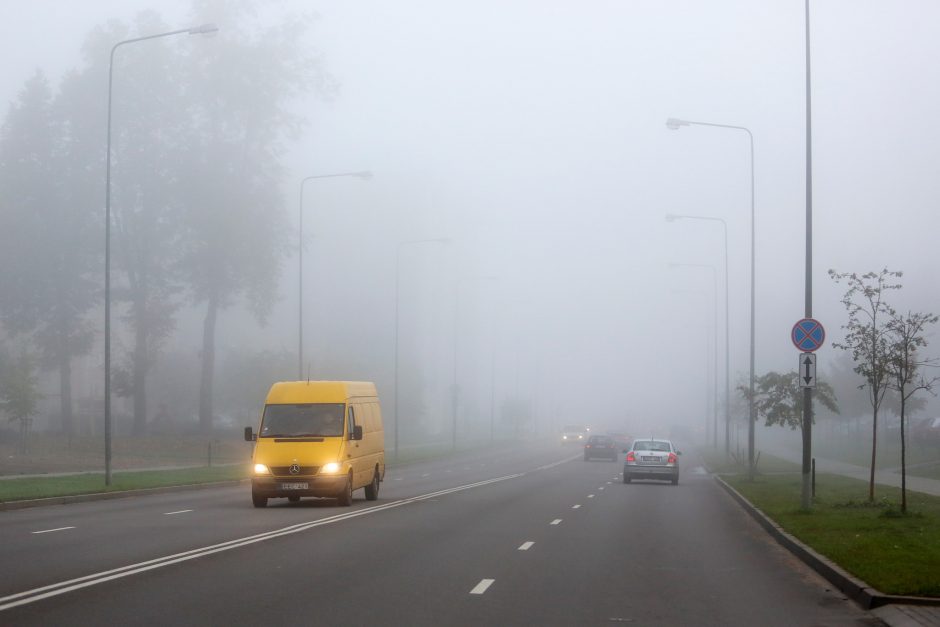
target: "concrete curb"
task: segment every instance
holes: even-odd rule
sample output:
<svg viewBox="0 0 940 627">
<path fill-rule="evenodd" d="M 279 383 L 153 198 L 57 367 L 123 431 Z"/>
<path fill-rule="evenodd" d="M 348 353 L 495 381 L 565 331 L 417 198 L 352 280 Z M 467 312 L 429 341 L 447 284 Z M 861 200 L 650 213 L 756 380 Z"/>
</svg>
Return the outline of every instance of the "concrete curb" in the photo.
<svg viewBox="0 0 940 627">
<path fill-rule="evenodd" d="M 64 496 L 35 499 L 0 502 L 0 511 L 7 511 L 52 505 L 58 505 L 141 496 L 174 492 L 223 487 L 235 486 L 251 481 L 248 479 L 243 479 L 174 486 L 167 486 L 130 490 Z"/>
<path fill-rule="evenodd" d="M 861 580 L 848 573 L 832 561 L 816 552 L 791 535 L 716 474 L 717 481 L 775 540 L 816 571 L 846 595 L 867 610 L 891 604 L 934 606 L 940 606 L 940 598 L 905 596 L 884 594 Z"/>
</svg>

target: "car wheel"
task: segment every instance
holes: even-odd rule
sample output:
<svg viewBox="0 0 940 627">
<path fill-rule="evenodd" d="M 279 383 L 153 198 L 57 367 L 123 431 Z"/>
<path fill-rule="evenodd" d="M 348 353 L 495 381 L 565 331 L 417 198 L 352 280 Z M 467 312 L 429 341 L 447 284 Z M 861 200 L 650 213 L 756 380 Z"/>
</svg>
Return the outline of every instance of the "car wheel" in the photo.
<svg viewBox="0 0 940 627">
<path fill-rule="evenodd" d="M 252 492 L 252 503 L 255 508 L 265 508 L 267 505 L 268 498 L 264 497 Z"/>
<path fill-rule="evenodd" d="M 627 484 L 631 483 L 632 479 L 630 475 L 625 473 L 623 477 L 623 483 Z"/>
<path fill-rule="evenodd" d="M 586 455 L 584 455 L 584 461 L 589 461 L 589 457 Z"/>
<path fill-rule="evenodd" d="M 342 506 L 350 506 L 352 503 L 352 491 L 353 477 L 351 471 L 348 476 L 346 484 L 337 497 L 338 504 Z"/>
<path fill-rule="evenodd" d="M 300 500 L 300 496 L 289 496 L 288 498 L 289 502 L 294 503 L 299 502 Z"/>
<path fill-rule="evenodd" d="M 678 476 L 674 477 L 671 479 L 672 485 L 678 485 L 679 481 L 679 480 Z"/>
<path fill-rule="evenodd" d="M 365 494 L 366 500 L 373 501 L 377 500 L 379 491 L 379 486 L 380 484 L 378 468 L 375 468 L 373 478 L 371 483 L 365 487 Z"/>
</svg>

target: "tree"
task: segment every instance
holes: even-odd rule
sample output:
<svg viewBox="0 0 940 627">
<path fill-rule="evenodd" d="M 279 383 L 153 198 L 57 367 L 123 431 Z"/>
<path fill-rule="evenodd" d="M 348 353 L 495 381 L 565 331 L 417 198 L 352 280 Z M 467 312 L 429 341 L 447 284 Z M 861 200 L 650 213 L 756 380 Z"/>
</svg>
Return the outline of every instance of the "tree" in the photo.
<svg viewBox="0 0 940 627">
<path fill-rule="evenodd" d="M 37 382 L 34 370 L 35 366 L 32 357 L 24 350 L 15 362 L 0 363 L 0 409 L 8 415 L 10 421 L 19 423 L 20 437 L 20 452 L 25 454 L 28 450 L 28 440 L 31 429 L 32 417 L 37 414 L 38 403 L 41 397 L 37 389 Z"/>
<path fill-rule="evenodd" d="M 795 371 L 780 373 L 772 371 L 757 377 L 755 389 L 755 403 L 758 415 L 764 417 L 766 426 L 779 425 L 796 429 L 802 427 L 803 394 L 799 382 L 799 373 Z M 839 414 L 838 405 L 831 386 L 824 382 L 818 382 L 816 390 L 816 398 L 828 409 L 834 413 Z M 741 385 L 739 390 L 745 398 L 749 392 L 749 386 Z"/>
<path fill-rule="evenodd" d="M 906 452 L 905 423 L 906 405 L 913 395 L 919 391 L 931 392 L 940 377 L 927 378 L 922 372 L 924 368 L 936 365 L 936 360 L 922 357 L 918 354 L 927 345 L 925 330 L 926 326 L 936 324 L 939 316 L 933 314 L 908 312 L 907 315 L 894 314 L 886 326 L 889 344 L 889 357 L 887 363 L 889 378 L 888 386 L 898 393 L 900 404 L 900 418 L 902 495 L 901 508 L 902 514 L 907 512 L 906 485 Z"/>
<path fill-rule="evenodd" d="M 99 302 L 100 292 L 95 289 L 99 258 L 93 205 L 87 192 L 87 158 L 76 152 L 75 125 L 65 113 L 68 94 L 54 97 L 45 76 L 38 71 L 24 86 L 17 101 L 11 108 L 0 133 L 0 256 L 0 315 L 6 328 L 16 334 L 28 335 L 38 348 L 42 365 L 58 370 L 60 391 L 60 429 L 70 436 L 73 431 L 71 363 L 75 356 L 85 354 L 91 349 L 93 334 L 87 313 Z"/>
<path fill-rule="evenodd" d="M 902 273 L 884 269 L 877 273 L 871 272 L 861 275 L 854 273 L 838 273 L 830 268 L 829 275 L 836 283 L 846 282 L 848 288 L 841 300 L 849 315 L 849 322 L 841 327 L 847 331 L 843 343 L 834 342 L 833 347 L 850 351 L 856 365 L 854 370 L 864 378 L 865 382 L 861 387 L 867 388 L 872 409 L 872 446 L 869 488 L 869 501 L 874 502 L 875 471 L 877 443 L 878 412 L 887 390 L 888 378 L 888 343 L 885 326 L 890 318 L 895 315 L 895 310 L 884 300 L 887 291 L 900 289 L 902 284 L 892 282 L 901 277 Z"/>
<path fill-rule="evenodd" d="M 226 24 L 211 45 L 180 55 L 187 108 L 187 149 L 183 152 L 179 180 L 185 195 L 183 255 L 179 267 L 193 303 L 206 306 L 202 339 L 199 414 L 200 428 L 206 433 L 212 431 L 216 325 L 219 313 L 243 297 L 261 324 L 276 300 L 278 268 L 290 249 L 285 224 L 283 189 L 284 171 L 280 163 L 285 141 L 293 138 L 301 126 L 301 119 L 288 109 L 291 99 L 308 91 L 323 74 L 315 60 L 304 53 L 301 46 L 309 25 L 309 19 L 292 19 L 260 31 L 255 23 L 242 29 L 239 21 L 254 3 L 196 2 L 196 12 Z"/>
</svg>

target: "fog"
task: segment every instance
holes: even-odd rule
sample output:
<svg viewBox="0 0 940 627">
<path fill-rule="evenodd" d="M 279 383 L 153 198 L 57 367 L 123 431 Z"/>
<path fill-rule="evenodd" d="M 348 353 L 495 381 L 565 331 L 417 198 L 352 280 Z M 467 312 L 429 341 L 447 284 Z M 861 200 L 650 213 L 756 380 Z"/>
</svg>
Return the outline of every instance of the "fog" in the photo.
<svg viewBox="0 0 940 627">
<path fill-rule="evenodd" d="M 0 111 L 3 121 L 38 68 L 56 96 L 72 72 L 90 68 L 82 49 L 94 29 L 116 19 L 135 38 L 140 12 L 153 8 L 155 29 L 172 30 L 214 20 L 220 33 L 123 46 L 115 59 L 114 129 L 149 123 L 158 136 L 160 117 L 134 118 L 135 86 L 152 83 L 160 106 L 176 111 L 176 81 L 145 61 L 183 55 L 212 76 L 239 74 L 240 68 L 201 64 L 239 58 L 215 51 L 313 14 L 296 46 L 315 63 L 296 79 L 311 88 L 294 93 L 279 83 L 256 85 L 261 103 L 280 102 L 297 124 L 263 126 L 284 139 L 256 158 L 273 182 L 260 215 L 273 228 L 274 270 L 266 276 L 268 312 L 259 322 L 243 294 L 220 306 L 215 334 L 214 429 L 254 424 L 271 381 L 298 378 L 298 242 L 303 239 L 304 378 L 376 381 L 389 432 L 397 416 L 405 444 L 451 437 L 453 385 L 457 385 L 458 436 L 464 443 L 490 436 L 553 436 L 564 423 L 665 436 L 678 425 L 702 439 L 725 402 L 725 317 L 727 312 L 732 395 L 749 369 L 751 157 L 746 132 L 698 125 L 669 130 L 667 117 L 748 128 L 754 137 L 756 372 L 796 370 L 798 353 L 789 340 L 790 328 L 804 314 L 805 122 L 804 4 L 791 1 L 527 2 L 272 2 L 233 13 L 236 2 L 37 0 L 0 6 Z M 933 288 L 939 190 L 940 39 L 934 36 L 940 5 L 929 0 L 888 3 L 824 0 L 811 3 L 814 234 L 814 314 L 828 329 L 826 345 L 818 351 L 820 380 L 846 356 L 832 347 L 848 317 L 827 271 L 903 270 L 903 290 L 891 297 L 897 309 L 940 312 L 940 294 Z M 88 93 L 87 194 L 98 266 L 88 277 L 96 300 L 84 316 L 92 333 L 88 352 L 74 356 L 71 374 L 77 433 L 100 434 L 103 385 L 103 229 L 106 84 L 100 71 Z M 147 374 L 146 430 L 197 427 L 205 306 L 182 289 L 166 296 L 176 307 Z M 152 151 L 132 170 L 127 143 L 117 142 L 113 156 L 116 215 L 138 201 L 145 212 L 147 188 L 132 198 L 129 178 L 187 157 Z M 219 194 L 239 194 L 220 170 L 200 170 L 199 184 L 180 185 L 179 206 L 211 204 Z M 37 368 L 43 396 L 34 429 L 55 431 L 59 424 L 59 369 Z M 134 329 L 126 300 L 114 306 L 114 364 L 126 363 L 134 349 Z M 30 334 L 0 326 L 0 340 L 11 355 L 38 350 Z M 133 397 L 117 394 L 113 401 L 119 435 L 132 432 Z M 727 222 L 729 308 L 725 311 L 724 240 L 720 222 L 689 219 L 666 221 L 667 214 L 715 217 Z M 210 103 L 228 83 L 210 80 L 179 97 Z M 305 177 L 362 171 L 373 176 L 312 179 L 304 185 L 303 234 L 298 234 L 301 182 Z M 112 265 L 116 290 L 127 281 L 119 247 Z M 12 191 L 3 190 L 0 211 L 13 212 Z M 258 247 L 241 252 L 247 268 Z M 237 25 L 212 16 L 236 15 Z M 162 248 L 166 259 L 184 250 Z"/>
</svg>

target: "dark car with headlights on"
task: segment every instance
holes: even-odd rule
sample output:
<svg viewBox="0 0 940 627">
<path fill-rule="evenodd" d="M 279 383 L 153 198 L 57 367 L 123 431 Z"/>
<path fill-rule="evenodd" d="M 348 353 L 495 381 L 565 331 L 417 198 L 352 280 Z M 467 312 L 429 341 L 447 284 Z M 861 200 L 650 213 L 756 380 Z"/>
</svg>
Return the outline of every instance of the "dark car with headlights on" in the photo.
<svg viewBox="0 0 940 627">
<path fill-rule="evenodd" d="M 644 479 L 670 481 L 673 485 L 677 485 L 679 480 L 679 462 L 678 457 L 681 453 L 675 447 L 670 440 L 650 438 L 635 440 L 630 448 L 626 451 L 623 473 L 623 483 L 630 483 L 634 479 Z"/>
<path fill-rule="evenodd" d="M 584 462 L 594 458 L 602 458 L 616 462 L 618 458 L 617 447 L 612 437 L 595 435 L 589 437 L 584 447 Z"/>
</svg>

